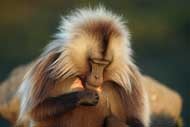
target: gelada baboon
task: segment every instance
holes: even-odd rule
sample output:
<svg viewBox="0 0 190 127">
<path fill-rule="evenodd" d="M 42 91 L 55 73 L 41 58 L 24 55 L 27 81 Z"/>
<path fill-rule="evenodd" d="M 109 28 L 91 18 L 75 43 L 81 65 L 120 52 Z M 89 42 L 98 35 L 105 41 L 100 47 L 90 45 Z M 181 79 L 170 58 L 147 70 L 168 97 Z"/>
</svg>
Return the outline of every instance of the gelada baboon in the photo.
<svg viewBox="0 0 190 127">
<path fill-rule="evenodd" d="M 121 17 L 118 16 L 107 10 L 102 7 L 92 9 L 79 9 L 62 19 L 59 29 L 60 31 L 56 34 L 55 39 L 50 43 L 31 69 L 26 75 L 19 91 L 21 99 L 20 112 L 18 121 L 22 121 L 26 118 L 30 118 L 30 126 L 35 127 L 113 127 L 149 127 L 149 105 L 147 99 L 146 93 L 140 81 L 140 74 L 138 69 L 133 62 L 131 55 L 132 55 L 132 51 L 130 45 L 129 33 Z M 82 85 L 73 89 L 72 85 L 78 80 Z"/>
</svg>

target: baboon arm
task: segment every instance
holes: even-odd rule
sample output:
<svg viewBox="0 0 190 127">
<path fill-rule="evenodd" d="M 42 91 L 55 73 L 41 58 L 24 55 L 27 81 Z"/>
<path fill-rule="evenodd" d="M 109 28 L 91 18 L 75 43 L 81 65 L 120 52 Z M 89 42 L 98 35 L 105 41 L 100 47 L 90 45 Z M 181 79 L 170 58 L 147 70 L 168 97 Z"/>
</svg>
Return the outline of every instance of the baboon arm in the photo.
<svg viewBox="0 0 190 127">
<path fill-rule="evenodd" d="M 50 118 L 50 117 L 58 115 L 63 113 L 67 111 L 69 111 L 73 109 L 78 105 L 79 99 L 79 92 L 74 92 L 72 93 L 66 94 L 55 97 L 50 97 L 46 99 L 42 102 L 32 109 L 31 114 L 32 118 L 36 121 L 40 121 Z"/>
<path fill-rule="evenodd" d="M 94 91 L 85 90 L 83 91 L 74 92 L 66 94 L 65 94 L 55 97 L 50 97 L 46 99 L 42 102 L 37 105 L 37 106 L 33 108 L 31 112 L 31 117 L 34 119 L 32 120 L 39 121 L 46 120 L 46 119 L 54 117 L 64 113 L 68 111 L 70 111 L 79 105 L 88 106 L 95 106 L 98 102 L 99 98 L 98 94 Z"/>
</svg>

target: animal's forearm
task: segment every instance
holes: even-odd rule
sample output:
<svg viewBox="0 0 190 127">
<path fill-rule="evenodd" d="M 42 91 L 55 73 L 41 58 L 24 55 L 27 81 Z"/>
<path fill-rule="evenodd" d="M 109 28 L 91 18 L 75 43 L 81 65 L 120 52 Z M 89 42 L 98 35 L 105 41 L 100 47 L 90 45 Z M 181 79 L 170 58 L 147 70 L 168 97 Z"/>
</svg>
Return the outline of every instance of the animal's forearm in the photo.
<svg viewBox="0 0 190 127">
<path fill-rule="evenodd" d="M 52 116 L 55 115 L 55 116 L 63 113 L 67 111 L 71 110 L 77 106 L 79 101 L 80 100 L 78 96 L 79 96 L 79 92 L 74 92 L 72 93 L 71 93 L 55 97 L 50 97 L 46 99 L 41 103 L 36 106 L 32 111 L 31 114 L 32 118 L 36 121 L 41 121 L 47 119 Z"/>
</svg>

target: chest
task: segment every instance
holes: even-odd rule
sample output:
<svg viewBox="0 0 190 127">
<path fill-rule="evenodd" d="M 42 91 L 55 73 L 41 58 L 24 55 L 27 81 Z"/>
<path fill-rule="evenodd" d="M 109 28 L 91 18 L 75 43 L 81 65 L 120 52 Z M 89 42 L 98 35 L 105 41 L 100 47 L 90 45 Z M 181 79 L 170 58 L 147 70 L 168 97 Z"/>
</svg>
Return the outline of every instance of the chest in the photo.
<svg viewBox="0 0 190 127">
<path fill-rule="evenodd" d="M 61 125 L 64 127 L 102 127 L 104 123 L 104 119 L 110 114 L 109 110 L 103 107 L 98 107 L 100 106 L 94 107 L 84 107 L 82 106 L 77 108 L 72 111 L 65 114 L 60 118 Z"/>
</svg>

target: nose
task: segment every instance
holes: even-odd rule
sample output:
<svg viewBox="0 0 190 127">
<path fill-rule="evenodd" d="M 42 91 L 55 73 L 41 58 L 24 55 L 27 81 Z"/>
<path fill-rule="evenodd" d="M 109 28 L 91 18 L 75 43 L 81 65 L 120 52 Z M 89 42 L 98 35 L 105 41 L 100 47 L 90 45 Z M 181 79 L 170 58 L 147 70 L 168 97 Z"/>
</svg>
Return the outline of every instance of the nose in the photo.
<svg viewBox="0 0 190 127">
<path fill-rule="evenodd" d="M 103 80 L 103 78 L 97 75 L 92 75 L 90 76 L 89 76 L 87 80 L 87 84 L 93 86 L 94 87 L 98 87 L 102 84 Z"/>
</svg>

